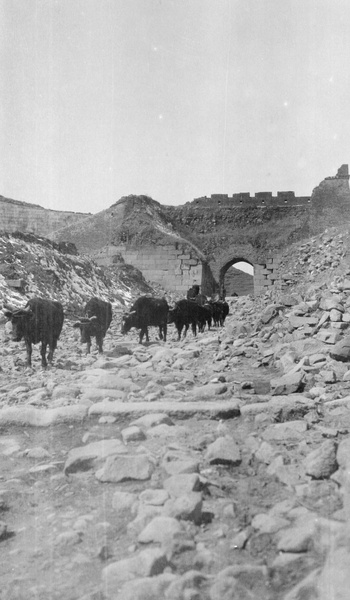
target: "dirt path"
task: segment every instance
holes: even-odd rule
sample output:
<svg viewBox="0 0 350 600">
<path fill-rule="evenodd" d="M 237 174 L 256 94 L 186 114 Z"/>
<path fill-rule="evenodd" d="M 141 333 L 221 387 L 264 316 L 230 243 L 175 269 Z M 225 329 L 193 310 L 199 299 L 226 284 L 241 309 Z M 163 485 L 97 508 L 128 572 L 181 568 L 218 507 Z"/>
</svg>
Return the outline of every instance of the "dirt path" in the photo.
<svg viewBox="0 0 350 600">
<path fill-rule="evenodd" d="M 22 411 L 23 419 L 29 409 L 41 413 L 77 406 L 85 408 L 84 418 L 74 422 L 55 423 L 46 427 L 18 426 L 0 418 L 0 451 L 1 457 L 0 504 L 1 600 L 36 600 L 183 599 L 202 600 L 258 598 L 264 600 L 288 600 L 305 596 L 290 595 L 304 578 L 323 569 L 328 546 L 322 536 L 333 530 L 340 536 L 343 522 L 342 497 L 336 478 L 330 477 L 338 465 L 325 476 L 311 477 L 305 464 L 306 456 L 327 442 L 331 445 L 346 439 L 350 418 L 343 410 L 322 410 L 312 399 L 295 394 L 283 397 L 283 410 L 271 404 L 269 380 L 281 374 L 274 368 L 257 363 L 258 349 L 248 343 L 242 355 L 223 343 L 223 331 L 215 330 L 177 344 L 171 332 L 168 342 L 139 347 L 133 334 L 120 343 L 113 332 L 106 337 L 104 357 L 82 355 L 78 339 L 66 325 L 52 369 L 41 371 L 36 357 L 33 372 L 23 370 L 23 348 L 10 344 L 2 347 L 2 379 L 0 392 L 3 414 L 8 407 Z M 146 410 L 136 415 L 121 415 L 113 408 L 118 400 L 126 404 L 171 402 L 174 408 L 170 417 Z M 200 408 L 207 402 L 229 403 L 242 409 L 232 418 L 209 418 Z M 182 407 L 190 401 L 198 403 L 198 414 L 184 418 Z M 312 578 L 309 589 L 316 585 Z"/>
</svg>

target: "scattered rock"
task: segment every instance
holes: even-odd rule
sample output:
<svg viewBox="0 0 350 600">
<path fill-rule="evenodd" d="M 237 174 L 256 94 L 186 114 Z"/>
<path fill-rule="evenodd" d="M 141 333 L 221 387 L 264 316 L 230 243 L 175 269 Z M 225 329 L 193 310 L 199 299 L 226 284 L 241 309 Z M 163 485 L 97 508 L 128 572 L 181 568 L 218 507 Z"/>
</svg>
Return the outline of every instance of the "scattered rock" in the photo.
<svg viewBox="0 0 350 600">
<path fill-rule="evenodd" d="M 108 457 L 103 467 L 96 472 L 97 479 L 102 482 L 114 482 L 116 483 L 128 480 L 146 480 L 150 478 L 154 468 L 146 455 L 122 456 L 113 455 Z"/>
<path fill-rule="evenodd" d="M 337 444 L 332 440 L 327 440 L 307 456 L 304 462 L 305 473 L 316 479 L 322 479 L 330 477 L 337 469 L 338 465 L 336 456 L 337 452 Z"/>
<path fill-rule="evenodd" d="M 238 466 L 241 462 L 241 455 L 239 447 L 233 439 L 225 436 L 226 437 L 219 437 L 216 441 L 209 445 L 205 454 L 205 459 L 211 464 L 229 464 L 234 466 Z"/>
<path fill-rule="evenodd" d="M 181 533 L 182 529 L 181 525 L 177 519 L 170 516 L 158 516 L 153 519 L 141 532 L 138 537 L 138 541 L 141 543 L 149 543 L 154 542 L 163 543 L 170 539 L 168 538 L 173 538 L 176 534 Z"/>
<path fill-rule="evenodd" d="M 350 360 L 350 336 L 347 336 L 337 343 L 334 347 L 330 352 L 330 356 L 335 360 L 345 362 L 349 362 Z"/>
</svg>

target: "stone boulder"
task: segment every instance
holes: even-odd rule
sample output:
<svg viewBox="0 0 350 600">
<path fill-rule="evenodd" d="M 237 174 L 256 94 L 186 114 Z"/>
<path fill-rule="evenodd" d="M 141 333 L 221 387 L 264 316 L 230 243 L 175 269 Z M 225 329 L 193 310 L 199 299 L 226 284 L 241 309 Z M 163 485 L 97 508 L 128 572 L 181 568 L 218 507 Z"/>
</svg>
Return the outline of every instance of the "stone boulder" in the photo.
<svg viewBox="0 0 350 600">
<path fill-rule="evenodd" d="M 345 362 L 350 362 L 350 336 L 345 336 L 342 340 L 335 344 L 334 348 L 330 352 L 330 356 L 335 360 Z"/>
</svg>

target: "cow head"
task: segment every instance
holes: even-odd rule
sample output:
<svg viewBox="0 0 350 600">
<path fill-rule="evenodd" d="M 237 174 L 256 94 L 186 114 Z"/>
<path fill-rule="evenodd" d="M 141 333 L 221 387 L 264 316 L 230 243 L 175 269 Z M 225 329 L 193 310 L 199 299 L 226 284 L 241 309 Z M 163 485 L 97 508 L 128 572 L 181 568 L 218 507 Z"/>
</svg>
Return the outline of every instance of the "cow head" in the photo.
<svg viewBox="0 0 350 600">
<path fill-rule="evenodd" d="M 25 334 L 28 328 L 28 326 L 34 314 L 29 307 L 18 309 L 13 308 L 7 305 L 4 305 L 4 309 L 3 311 L 6 318 L 11 322 L 12 326 L 12 333 L 11 331 L 12 340 L 17 342 L 21 340 Z"/>
<path fill-rule="evenodd" d="M 179 311 L 177 303 L 175 303 L 175 305 L 170 307 L 167 316 L 167 323 L 169 324 L 174 323 L 175 319 L 178 314 Z"/>
<path fill-rule="evenodd" d="M 136 327 L 137 325 L 137 317 L 136 319 L 137 314 L 136 311 L 132 311 L 124 314 L 122 318 L 121 327 L 121 333 L 124 335 L 128 333 L 131 329 L 132 327 Z"/>
<path fill-rule="evenodd" d="M 73 324 L 73 328 L 79 328 L 81 336 L 81 343 L 91 343 L 91 336 L 96 335 L 98 320 L 96 316 L 89 317 L 91 318 L 86 317 L 82 317 L 79 321 Z"/>
</svg>

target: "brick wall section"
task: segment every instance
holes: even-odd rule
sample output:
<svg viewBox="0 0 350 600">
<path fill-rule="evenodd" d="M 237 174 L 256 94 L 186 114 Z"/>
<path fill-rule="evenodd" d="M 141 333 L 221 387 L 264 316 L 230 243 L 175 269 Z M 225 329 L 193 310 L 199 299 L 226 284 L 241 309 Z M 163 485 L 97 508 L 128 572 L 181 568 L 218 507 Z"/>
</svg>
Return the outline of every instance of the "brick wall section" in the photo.
<svg viewBox="0 0 350 600">
<path fill-rule="evenodd" d="M 79 221 L 89 216 L 89 214 L 45 209 L 39 206 L 9 199 L 0 196 L 0 230 L 10 233 L 17 231 L 36 234 L 47 238 L 53 231 Z"/>
<path fill-rule="evenodd" d="M 274 286 L 278 283 L 279 279 L 276 273 L 280 262 L 278 255 L 267 257 L 264 264 L 254 264 L 254 295 L 259 295 L 263 293 L 273 286 Z"/>
<path fill-rule="evenodd" d="M 164 288 L 184 295 L 193 284 L 201 285 L 202 281 L 202 261 L 196 254 L 193 248 L 183 244 L 176 243 L 172 244 L 159 246 L 143 246 L 139 248 L 125 245 L 115 246 L 108 246 L 102 254 L 101 252 L 93 258 L 100 265 L 110 265 L 117 261 L 119 256 L 123 258 L 125 262 L 134 266 L 141 270 L 144 276 L 147 281 L 160 284 Z"/>
<path fill-rule="evenodd" d="M 283 192 L 277 192 L 277 196 L 273 196 L 271 192 L 257 192 L 253 197 L 248 193 L 239 193 L 229 196 L 226 194 L 213 194 L 209 197 L 205 196 L 194 199 L 189 205 L 195 208 L 231 208 L 236 207 L 241 208 L 254 207 L 258 208 L 273 207 L 271 208 L 294 206 L 304 206 L 309 207 L 310 201 L 310 196 L 296 197 L 294 191 L 285 191 Z"/>
</svg>

